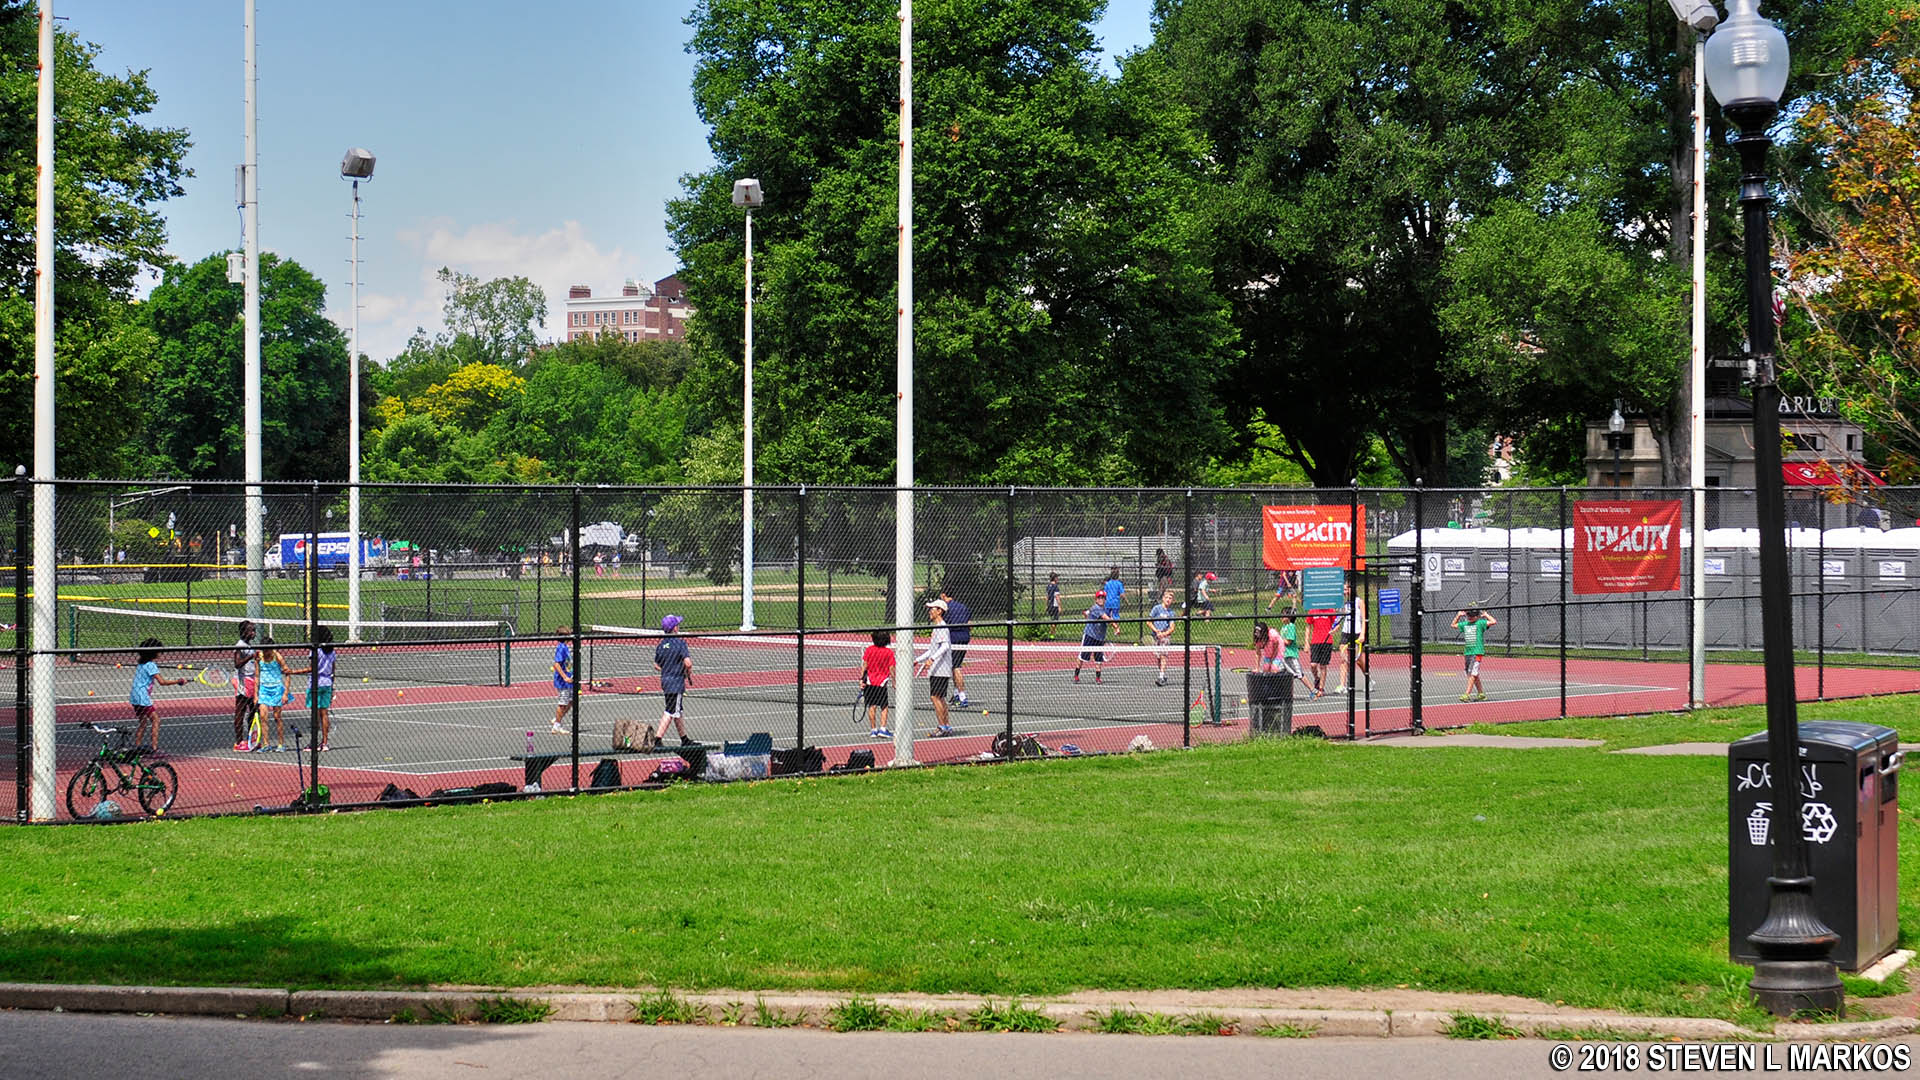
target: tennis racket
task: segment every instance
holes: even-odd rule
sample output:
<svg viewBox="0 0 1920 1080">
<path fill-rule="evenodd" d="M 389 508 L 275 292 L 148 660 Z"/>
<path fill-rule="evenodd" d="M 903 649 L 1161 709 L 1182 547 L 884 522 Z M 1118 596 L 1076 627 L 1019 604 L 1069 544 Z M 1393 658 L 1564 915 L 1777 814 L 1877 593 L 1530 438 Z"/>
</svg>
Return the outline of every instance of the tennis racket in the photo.
<svg viewBox="0 0 1920 1080">
<path fill-rule="evenodd" d="M 237 691 L 237 677 L 229 671 L 212 668 L 204 668 L 196 672 L 193 678 L 195 682 L 211 687 L 228 689 Z"/>
</svg>

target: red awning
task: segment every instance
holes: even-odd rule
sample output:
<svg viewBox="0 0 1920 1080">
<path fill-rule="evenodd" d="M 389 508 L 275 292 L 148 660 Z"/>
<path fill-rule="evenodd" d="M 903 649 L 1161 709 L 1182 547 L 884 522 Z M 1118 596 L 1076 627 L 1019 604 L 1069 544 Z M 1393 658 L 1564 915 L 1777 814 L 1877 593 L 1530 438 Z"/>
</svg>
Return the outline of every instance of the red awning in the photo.
<svg viewBox="0 0 1920 1080">
<path fill-rule="evenodd" d="M 1790 486 L 1840 486 L 1844 481 L 1832 463 L 1820 461 L 1788 463 L 1782 466 L 1784 484 Z M 1885 487 L 1885 481 L 1865 468 L 1849 462 L 1840 466 L 1847 470 L 1853 483 Z"/>
</svg>

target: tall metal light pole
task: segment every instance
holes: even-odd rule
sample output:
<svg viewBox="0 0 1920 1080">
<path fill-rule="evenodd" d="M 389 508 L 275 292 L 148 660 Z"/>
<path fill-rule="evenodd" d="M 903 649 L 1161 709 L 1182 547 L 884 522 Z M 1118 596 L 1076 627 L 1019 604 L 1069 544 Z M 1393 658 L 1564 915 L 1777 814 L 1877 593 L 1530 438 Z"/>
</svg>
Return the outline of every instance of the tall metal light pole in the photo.
<svg viewBox="0 0 1920 1080">
<path fill-rule="evenodd" d="M 744 340 L 743 506 L 742 545 L 742 630 L 755 630 L 754 601 L 754 481 L 753 300 L 752 229 L 752 209 L 763 205 L 763 192 L 758 179 L 746 178 L 735 182 L 732 195 L 733 204 L 745 209 Z"/>
<path fill-rule="evenodd" d="M 342 159 L 341 176 L 352 181 L 352 207 L 349 387 L 349 466 L 348 641 L 359 641 L 361 614 L 360 596 L 362 566 L 360 468 L 360 408 L 358 326 L 358 255 L 360 208 L 359 186 L 362 180 L 372 180 L 375 164 L 375 157 L 363 148 L 351 148 Z"/>
<path fill-rule="evenodd" d="M 1756 0 L 1733 0 L 1731 17 L 1717 28 L 1705 46 L 1707 78 L 1716 99 L 1741 132 L 1736 142 L 1742 165 L 1741 190 L 1752 395 L 1764 664 L 1774 828 L 1768 916 L 1749 938 L 1759 958 L 1749 989 L 1757 1003 L 1777 1016 L 1805 1010 L 1840 1011 L 1844 995 L 1830 951 L 1839 938 L 1816 914 L 1802 819 L 1802 796 L 1779 419 L 1780 394 L 1775 375 L 1773 299 L 1765 167 L 1771 140 L 1767 130 L 1776 113 L 1790 67 L 1785 34 L 1758 13 Z"/>
<path fill-rule="evenodd" d="M 1705 37 L 1718 23 L 1718 14 L 1709 0 L 1668 0 L 1678 20 L 1692 29 L 1693 52 L 1691 236 L 1692 290 L 1689 377 L 1689 488 L 1691 493 L 1690 538 L 1690 577 L 1692 602 L 1689 707 L 1706 707 L 1705 662 L 1707 599 L 1705 581 L 1705 499 L 1706 297 L 1705 108 Z"/>
<path fill-rule="evenodd" d="M 35 653 L 31 666 L 31 819 L 47 821 L 55 817 L 55 713 L 54 650 L 59 646 L 55 608 L 57 559 L 55 528 L 55 389 L 54 340 L 55 324 L 54 114 L 55 42 L 53 0 L 42 0 L 39 8 L 37 126 L 34 437 L 33 545 L 31 642 Z"/>
<path fill-rule="evenodd" d="M 261 441 L 262 435 L 259 222 L 258 218 L 257 85 L 255 0 L 244 0 L 244 52 L 243 69 L 245 146 L 240 195 L 244 211 L 245 284 L 244 289 L 243 440 L 244 444 L 246 557 L 245 592 L 248 618 L 260 619 L 264 610 L 264 536 Z"/>
<path fill-rule="evenodd" d="M 913 590 L 914 505 L 913 420 L 913 317 L 914 313 L 912 203 L 912 1 L 901 0 L 899 12 L 900 40 L 898 125 L 899 165 L 897 188 L 898 243 L 896 349 L 896 541 L 894 577 L 894 624 L 901 629 L 895 642 L 896 658 L 897 716 L 894 765 L 913 765 L 914 718 L 908 686 L 912 671 L 913 644 L 910 629 L 918 617 Z"/>
</svg>

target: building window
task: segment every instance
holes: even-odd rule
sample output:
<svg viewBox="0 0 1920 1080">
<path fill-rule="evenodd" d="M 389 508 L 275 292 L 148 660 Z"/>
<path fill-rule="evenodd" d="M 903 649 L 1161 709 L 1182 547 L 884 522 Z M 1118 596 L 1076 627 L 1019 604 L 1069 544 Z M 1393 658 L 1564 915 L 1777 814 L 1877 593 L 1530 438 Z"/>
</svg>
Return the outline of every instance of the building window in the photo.
<svg viewBox="0 0 1920 1080">
<path fill-rule="evenodd" d="M 1789 452 L 1796 451 L 1811 451 L 1816 452 L 1822 450 L 1823 440 L 1819 435 L 1807 433 L 1783 432 L 1783 449 Z"/>
<path fill-rule="evenodd" d="M 1846 447 L 1848 451 L 1857 453 L 1861 451 L 1862 447 L 1862 436 L 1859 434 L 1848 434 L 1846 437 Z"/>
</svg>

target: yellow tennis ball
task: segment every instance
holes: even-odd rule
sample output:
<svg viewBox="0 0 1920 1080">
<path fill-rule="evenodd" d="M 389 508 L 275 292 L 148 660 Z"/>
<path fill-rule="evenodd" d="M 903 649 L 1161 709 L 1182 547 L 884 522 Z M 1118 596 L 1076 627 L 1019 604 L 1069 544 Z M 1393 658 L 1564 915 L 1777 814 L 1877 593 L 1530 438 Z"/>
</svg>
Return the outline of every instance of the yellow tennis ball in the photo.
<svg viewBox="0 0 1920 1080">
<path fill-rule="evenodd" d="M 361 682 L 365 683 L 369 681 L 369 677 L 363 677 Z"/>
<path fill-rule="evenodd" d="M 404 690 L 398 690 L 395 694 L 399 697 L 404 697 Z"/>
<path fill-rule="evenodd" d="M 94 696 L 95 692 L 92 690 L 87 690 L 87 696 Z"/>
<path fill-rule="evenodd" d="M 983 707 L 982 712 L 983 716 L 989 715 L 989 710 L 984 708 Z"/>
</svg>

